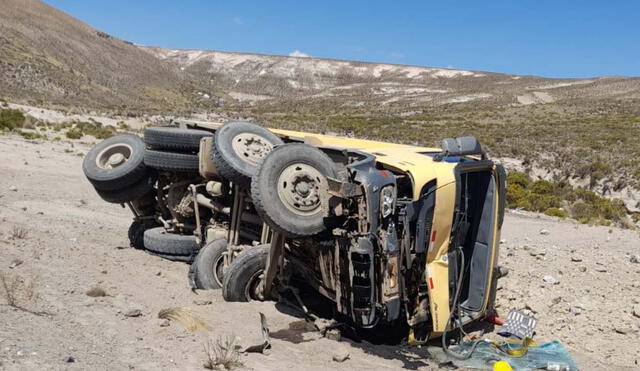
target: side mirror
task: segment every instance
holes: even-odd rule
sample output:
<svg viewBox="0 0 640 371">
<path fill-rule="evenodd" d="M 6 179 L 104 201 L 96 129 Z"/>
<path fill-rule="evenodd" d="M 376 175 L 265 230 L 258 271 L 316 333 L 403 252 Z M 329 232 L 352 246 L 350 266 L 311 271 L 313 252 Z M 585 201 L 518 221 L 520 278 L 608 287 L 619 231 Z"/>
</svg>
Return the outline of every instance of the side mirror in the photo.
<svg viewBox="0 0 640 371">
<path fill-rule="evenodd" d="M 454 138 L 447 138 L 442 141 L 442 156 L 453 156 L 476 155 L 484 155 L 485 153 L 482 148 L 479 142 L 475 137 L 469 136 Z"/>
</svg>

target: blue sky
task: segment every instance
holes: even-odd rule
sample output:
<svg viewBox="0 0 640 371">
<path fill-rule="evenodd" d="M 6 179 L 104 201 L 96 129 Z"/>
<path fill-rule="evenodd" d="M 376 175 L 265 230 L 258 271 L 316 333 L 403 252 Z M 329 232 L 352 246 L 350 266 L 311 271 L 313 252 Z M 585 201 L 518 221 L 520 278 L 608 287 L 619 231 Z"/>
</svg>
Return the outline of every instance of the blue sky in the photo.
<svg viewBox="0 0 640 371">
<path fill-rule="evenodd" d="M 316 57 L 454 68 L 556 77 L 581 77 L 607 75 L 640 76 L 640 1 L 593 0 L 433 1 L 303 1 L 131 0 L 44 0 L 50 4 L 112 35 L 140 44 L 186 49 L 203 49 L 287 55 L 295 51 Z"/>
</svg>

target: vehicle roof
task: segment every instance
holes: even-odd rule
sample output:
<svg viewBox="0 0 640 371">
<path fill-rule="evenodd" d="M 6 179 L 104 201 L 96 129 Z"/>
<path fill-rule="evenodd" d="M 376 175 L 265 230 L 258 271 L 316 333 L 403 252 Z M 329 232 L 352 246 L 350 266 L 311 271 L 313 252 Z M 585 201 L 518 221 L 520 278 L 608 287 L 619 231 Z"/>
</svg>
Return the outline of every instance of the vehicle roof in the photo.
<svg viewBox="0 0 640 371">
<path fill-rule="evenodd" d="M 399 169 L 405 171 L 412 167 L 422 165 L 433 164 L 433 158 L 424 154 L 429 153 L 436 153 L 441 151 L 441 149 L 378 141 L 341 137 L 329 135 L 278 129 L 269 129 L 273 132 L 279 135 L 302 141 L 313 146 L 358 150 L 375 156 L 377 161 L 382 163 Z"/>
</svg>

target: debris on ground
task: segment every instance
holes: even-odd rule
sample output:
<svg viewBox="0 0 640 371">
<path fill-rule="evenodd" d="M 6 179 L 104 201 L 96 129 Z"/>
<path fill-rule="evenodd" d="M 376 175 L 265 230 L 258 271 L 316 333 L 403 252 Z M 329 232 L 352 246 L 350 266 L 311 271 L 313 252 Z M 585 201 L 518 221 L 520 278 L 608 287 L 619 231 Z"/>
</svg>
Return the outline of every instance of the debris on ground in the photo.
<svg viewBox="0 0 640 371">
<path fill-rule="evenodd" d="M 259 313 L 260 317 L 261 333 L 262 334 L 263 342 L 259 344 L 247 347 L 241 352 L 248 353 L 260 353 L 264 354 L 271 348 L 271 344 L 268 325 L 267 323 L 266 316 L 261 312 Z"/>
</svg>

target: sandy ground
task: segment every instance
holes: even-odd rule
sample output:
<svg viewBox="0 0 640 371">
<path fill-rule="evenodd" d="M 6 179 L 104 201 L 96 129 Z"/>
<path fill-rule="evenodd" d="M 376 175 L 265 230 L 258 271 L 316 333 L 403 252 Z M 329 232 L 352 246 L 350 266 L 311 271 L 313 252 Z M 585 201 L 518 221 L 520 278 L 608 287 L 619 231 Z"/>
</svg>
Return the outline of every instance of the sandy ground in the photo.
<svg viewBox="0 0 640 371">
<path fill-rule="evenodd" d="M 4 297 L 0 297 L 0 369 L 138 369 L 145 370 L 202 369 L 204 358 L 203 344 L 210 338 L 237 336 L 239 345 L 246 346 L 260 342 L 259 311 L 266 315 L 271 331 L 273 346 L 270 354 L 240 355 L 241 369 L 266 370 L 299 369 L 437 369 L 439 363 L 431 358 L 426 349 L 329 340 L 307 330 L 300 320 L 272 302 L 227 303 L 222 300 L 220 291 L 192 292 L 187 283 L 188 265 L 166 261 L 128 247 L 126 233 L 131 217 L 127 210 L 101 201 L 81 173 L 81 161 L 89 146 L 78 143 L 26 141 L 18 136 L 0 136 L 0 271 L 8 278 L 19 277 L 37 282 L 38 302 L 25 301 L 24 305 L 30 312 L 8 306 Z M 532 310 L 539 319 L 536 340 L 540 342 L 557 339 L 568 347 L 583 369 L 637 369 L 640 356 L 637 340 L 640 334 L 640 264 L 632 263 L 628 255 L 640 253 L 639 232 L 605 227 L 592 227 L 535 215 L 509 213 L 504 224 L 501 263 L 510 269 L 510 274 L 501 281 L 498 293 L 498 310 L 504 315 L 512 308 Z M 178 306 L 190 307 L 210 328 L 194 333 L 188 332 L 179 323 L 171 322 L 169 326 L 156 316 L 161 309 Z M 97 285 L 106 290 L 106 297 L 88 297 L 85 292 Z M 342 363 L 332 361 L 333 355 L 348 352 L 351 358 Z M 27 230 L 25 238 L 14 237 L 18 227 Z M 127 317 L 127 313 L 136 309 L 142 311 L 139 317 Z"/>
</svg>

